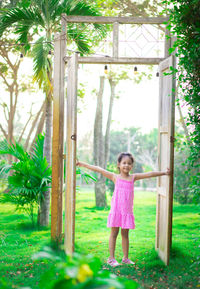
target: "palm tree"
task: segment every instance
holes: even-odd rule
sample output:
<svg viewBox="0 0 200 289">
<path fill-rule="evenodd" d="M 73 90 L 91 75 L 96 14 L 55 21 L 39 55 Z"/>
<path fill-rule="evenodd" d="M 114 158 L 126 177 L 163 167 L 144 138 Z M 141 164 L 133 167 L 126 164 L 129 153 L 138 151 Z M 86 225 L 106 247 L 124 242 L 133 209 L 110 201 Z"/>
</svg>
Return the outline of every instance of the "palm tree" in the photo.
<svg viewBox="0 0 200 289">
<path fill-rule="evenodd" d="M 22 48 L 25 53 L 29 51 L 33 57 L 34 69 L 34 78 L 43 90 L 46 96 L 46 124 L 44 150 L 44 154 L 46 157 L 49 164 L 51 164 L 51 137 L 52 115 L 52 61 L 47 57 L 49 53 L 53 48 L 52 42 L 54 33 L 60 29 L 60 18 L 62 13 L 69 15 L 85 15 L 96 16 L 101 15 L 94 6 L 88 4 L 83 0 L 29 0 L 27 1 L 19 1 L 15 7 L 1 12 L 0 17 L 0 36 L 11 27 L 15 29 L 15 32 L 18 36 L 17 42 L 22 44 Z M 83 33 L 81 29 L 72 24 L 68 28 L 68 36 L 75 41 L 78 48 L 82 53 L 88 53 L 90 50 L 89 39 L 89 35 Z M 47 225 L 49 221 L 50 192 L 45 192 L 45 200 L 41 205 L 41 212 L 40 225 Z M 99 33 L 104 33 L 102 26 L 95 24 L 93 30 L 97 29 Z M 29 42 L 32 41 L 33 45 Z"/>
</svg>

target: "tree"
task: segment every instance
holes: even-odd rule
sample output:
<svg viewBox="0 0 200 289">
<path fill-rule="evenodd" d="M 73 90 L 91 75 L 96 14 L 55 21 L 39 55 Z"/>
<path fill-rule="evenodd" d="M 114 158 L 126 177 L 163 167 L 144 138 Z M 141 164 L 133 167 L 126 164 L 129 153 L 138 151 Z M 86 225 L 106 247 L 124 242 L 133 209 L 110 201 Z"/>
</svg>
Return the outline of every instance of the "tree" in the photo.
<svg viewBox="0 0 200 289">
<path fill-rule="evenodd" d="M 0 103 L 1 109 L 1 115 L 4 116 L 0 125 L 0 129 L 2 133 L 9 143 L 13 143 L 16 138 L 20 143 L 23 138 L 25 133 L 27 132 L 28 135 L 26 139 L 25 148 L 28 148 L 31 136 L 34 131 L 34 128 L 37 128 L 37 124 L 41 114 L 43 114 L 44 104 L 39 110 L 37 114 L 32 113 L 32 105 L 30 109 L 29 116 L 24 124 L 21 124 L 20 130 L 17 130 L 16 125 L 15 119 L 18 112 L 18 102 L 20 97 L 20 93 L 23 93 L 24 91 L 33 92 L 34 90 L 32 81 L 28 77 L 28 79 L 23 75 L 20 79 L 19 75 L 19 71 L 21 67 L 20 48 L 21 47 L 13 45 L 13 32 L 11 36 L 7 33 L 4 33 L 0 40 L 0 78 L 6 91 L 10 94 L 8 99 L 3 95 Z M 18 1 L 3 1 L 0 3 L 0 7 L 5 9 L 10 8 L 15 6 Z M 40 129 L 38 129 L 37 134 L 39 134 L 42 130 L 44 121 L 40 121 Z M 27 130 L 32 120 L 34 120 L 30 129 L 28 133 Z M 8 155 L 8 159 L 11 160 L 12 155 Z M 20 118 L 18 122 L 19 125 Z"/>
<path fill-rule="evenodd" d="M 39 118 L 44 115 L 44 103 L 41 107 L 35 116 L 32 112 L 32 105 L 30 109 L 29 116 L 24 124 L 23 124 L 21 129 L 17 132 L 15 123 L 16 116 L 18 109 L 18 104 L 20 96 L 24 91 L 32 93 L 34 90 L 32 83 L 29 78 L 19 79 L 19 71 L 21 62 L 19 55 L 19 48 L 12 45 L 13 40 L 7 36 L 0 40 L 0 77 L 2 80 L 6 90 L 9 94 L 9 99 L 7 100 L 4 96 L 0 102 L 2 114 L 4 117 L 4 124 L 3 121 L 0 125 L 0 129 L 5 137 L 9 143 L 13 143 L 16 138 L 20 143 L 24 136 L 27 129 L 32 120 L 32 124 L 27 135 L 25 143 L 25 148 L 28 149 L 31 136 L 37 127 L 38 123 L 40 124 L 38 128 L 37 133 L 38 134 L 42 131 L 44 122 L 44 117 L 42 117 L 42 121 L 39 122 Z"/>
<path fill-rule="evenodd" d="M 100 76 L 100 85 L 99 92 L 95 94 L 97 95 L 97 102 L 95 118 L 94 127 L 93 153 L 94 161 L 95 165 L 99 166 L 106 169 L 109 157 L 110 145 L 110 133 L 112 117 L 112 112 L 114 103 L 114 99 L 116 96 L 115 90 L 117 85 L 119 81 L 128 78 L 128 74 L 124 71 L 120 72 L 121 73 L 115 72 L 112 68 L 109 72 L 107 77 L 109 82 L 111 91 L 110 94 L 109 106 L 107 119 L 105 137 L 103 134 L 103 94 L 104 88 L 105 76 Z M 99 207 L 106 207 L 106 191 L 105 178 L 99 173 L 97 181 L 95 184 L 95 188 L 96 206 Z"/>
<path fill-rule="evenodd" d="M 97 94 L 97 102 L 95 118 L 94 127 L 93 153 L 94 163 L 96 166 L 105 167 L 105 161 L 104 163 L 105 155 L 104 149 L 103 128 L 103 96 L 105 77 L 101 75 L 100 80 L 100 86 L 99 91 Z M 97 182 L 95 184 L 95 192 L 96 206 L 99 207 L 104 207 L 106 206 L 105 185 L 105 178 L 100 174 L 98 174 Z"/>
<path fill-rule="evenodd" d="M 48 58 L 49 51 L 53 51 L 53 33 L 59 31 L 60 25 L 59 23 L 62 12 L 68 15 L 90 15 L 95 16 L 100 14 L 94 6 L 89 5 L 84 1 L 79 0 L 75 1 L 69 0 L 35 0 L 23 1 L 23 0 L 18 3 L 16 7 L 2 12 L 0 19 L 0 36 L 8 29 L 11 27 L 15 27 L 15 33 L 19 36 L 17 40 L 18 43 L 23 43 L 24 52 L 31 51 L 34 64 L 34 77 L 46 95 L 46 115 L 45 122 L 46 126 L 45 133 L 44 153 L 50 166 L 51 163 L 51 137 L 52 115 L 52 81 L 52 64 L 51 59 Z M 68 35 L 71 39 L 75 39 L 78 49 L 83 53 L 89 52 L 90 48 L 89 43 L 88 45 L 89 36 L 83 32 L 83 29 L 78 29 L 77 26 L 69 25 L 68 28 Z M 48 190 L 45 194 L 45 198 L 41 204 L 40 225 L 48 225 L 49 220 L 50 192 Z M 33 46 L 30 45 L 29 41 L 30 35 L 32 39 L 38 38 L 34 42 Z M 93 26 L 101 32 L 102 30 L 100 25 Z"/>
<path fill-rule="evenodd" d="M 162 3 L 156 0 L 147 0 L 140 2 L 128 0 L 123 0 L 119 1 L 114 1 L 114 6 L 118 9 L 120 10 L 120 15 L 127 16 L 139 16 L 143 17 L 154 16 L 158 16 L 162 10 L 163 8 Z"/>
<path fill-rule="evenodd" d="M 199 48 L 200 30 L 200 8 L 199 1 L 194 0 L 190 1 L 182 0 L 184 1 L 172 0 L 167 1 L 162 1 L 166 8 L 164 12 L 170 15 L 170 17 L 167 28 L 170 30 L 171 34 L 177 37 L 177 40 L 174 42 L 174 46 L 170 49 L 170 53 L 176 51 L 176 55 L 179 59 L 177 67 L 177 80 L 180 84 L 181 98 L 184 100 L 185 104 L 188 108 L 188 113 L 186 123 L 189 133 L 189 138 L 187 138 L 190 153 L 186 160 L 188 164 L 185 172 L 189 173 L 193 176 L 190 185 L 190 189 L 194 194 L 194 201 L 199 202 L 200 198 L 200 174 L 199 170 L 200 152 L 200 123 L 199 119 L 200 113 L 200 97 L 199 99 L 200 89 L 199 85 L 200 81 L 200 52 Z M 192 170 L 197 172 L 193 174 Z"/>
</svg>

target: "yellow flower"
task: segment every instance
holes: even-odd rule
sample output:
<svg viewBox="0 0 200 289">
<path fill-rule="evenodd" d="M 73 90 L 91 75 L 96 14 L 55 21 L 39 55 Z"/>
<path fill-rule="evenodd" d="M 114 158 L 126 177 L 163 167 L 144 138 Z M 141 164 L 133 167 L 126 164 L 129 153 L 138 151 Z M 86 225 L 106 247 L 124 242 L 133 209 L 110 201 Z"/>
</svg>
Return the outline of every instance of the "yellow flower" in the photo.
<svg viewBox="0 0 200 289">
<path fill-rule="evenodd" d="M 116 287 L 112 286 L 110 287 L 108 288 L 110 289 L 116 289 Z"/>
<path fill-rule="evenodd" d="M 77 276 L 78 281 L 80 282 L 84 282 L 87 278 L 88 277 L 93 276 L 93 273 L 88 264 L 84 264 L 80 266 Z"/>
</svg>

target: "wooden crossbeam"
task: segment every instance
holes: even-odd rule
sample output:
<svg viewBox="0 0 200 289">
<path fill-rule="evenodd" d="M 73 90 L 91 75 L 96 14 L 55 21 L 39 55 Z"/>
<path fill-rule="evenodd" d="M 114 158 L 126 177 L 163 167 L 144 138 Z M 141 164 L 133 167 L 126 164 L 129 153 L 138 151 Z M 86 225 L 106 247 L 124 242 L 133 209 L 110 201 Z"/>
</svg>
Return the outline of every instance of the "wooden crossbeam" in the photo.
<svg viewBox="0 0 200 289">
<path fill-rule="evenodd" d="M 117 22 L 121 24 L 163 24 L 163 23 L 168 21 L 169 19 L 169 17 L 118 17 L 98 16 L 69 16 L 63 15 L 63 19 L 64 18 L 66 22 L 71 23 L 95 23 L 106 24 L 110 23 L 111 24 Z"/>
<path fill-rule="evenodd" d="M 79 57 L 78 60 L 79 63 L 92 64 L 131 64 L 156 65 L 160 63 L 165 58 L 140 58 L 122 57 Z M 69 62 L 67 61 L 71 58 L 67 56 L 65 56 L 64 59 L 65 62 Z"/>
</svg>

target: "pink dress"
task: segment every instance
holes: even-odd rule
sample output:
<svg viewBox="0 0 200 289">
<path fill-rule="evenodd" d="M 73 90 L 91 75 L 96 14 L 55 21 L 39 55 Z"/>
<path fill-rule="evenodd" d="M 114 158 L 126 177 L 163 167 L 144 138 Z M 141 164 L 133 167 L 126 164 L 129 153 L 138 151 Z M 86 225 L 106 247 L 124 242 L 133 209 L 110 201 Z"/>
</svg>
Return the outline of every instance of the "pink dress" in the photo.
<svg viewBox="0 0 200 289">
<path fill-rule="evenodd" d="M 120 227 L 124 229 L 133 229 L 135 228 L 135 224 L 133 212 L 134 187 L 134 176 L 131 181 L 120 179 L 118 176 L 115 185 L 115 187 L 111 203 L 111 209 L 108 218 L 107 227 Z"/>
</svg>

